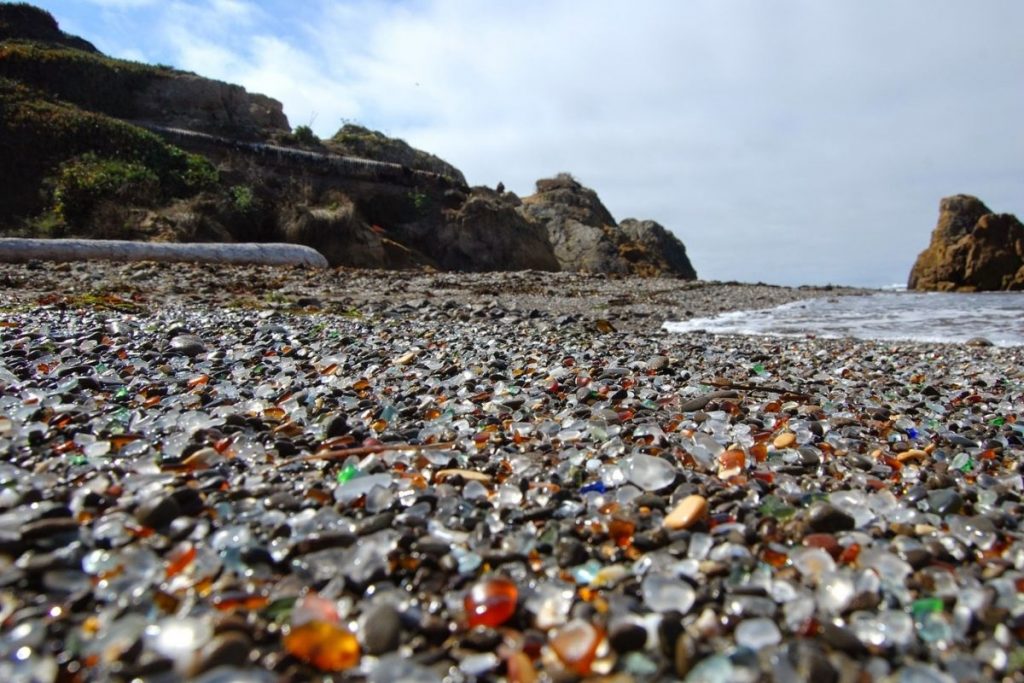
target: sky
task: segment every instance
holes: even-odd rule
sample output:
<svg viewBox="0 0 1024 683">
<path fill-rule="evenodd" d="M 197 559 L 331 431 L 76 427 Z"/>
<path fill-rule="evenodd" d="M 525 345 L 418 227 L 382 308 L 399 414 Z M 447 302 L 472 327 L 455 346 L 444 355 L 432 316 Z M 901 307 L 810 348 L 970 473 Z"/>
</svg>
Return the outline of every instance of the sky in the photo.
<svg viewBox="0 0 1024 683">
<path fill-rule="evenodd" d="M 291 125 L 308 125 L 325 138 L 350 121 L 399 137 L 456 165 L 473 185 L 504 185 L 522 196 L 533 193 L 535 180 L 566 171 L 594 189 L 616 219 L 656 219 L 682 239 L 700 278 L 772 283 L 877 286 L 905 283 L 915 257 L 928 243 L 942 197 L 959 193 L 976 194 L 995 212 L 1024 214 L 1024 0 L 619 0 L 302 0 L 34 0 L 54 15 L 65 31 L 82 36 L 111 56 L 173 66 L 234 83 L 281 100 Z"/>
</svg>

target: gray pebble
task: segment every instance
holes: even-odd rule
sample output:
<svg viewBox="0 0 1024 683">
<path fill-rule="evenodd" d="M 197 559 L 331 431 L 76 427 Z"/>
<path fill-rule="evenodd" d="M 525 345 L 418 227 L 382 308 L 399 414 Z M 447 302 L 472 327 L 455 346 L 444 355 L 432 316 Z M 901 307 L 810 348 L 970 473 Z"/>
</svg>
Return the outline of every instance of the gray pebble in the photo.
<svg viewBox="0 0 1024 683">
<path fill-rule="evenodd" d="M 169 345 L 171 350 L 180 354 L 193 357 L 206 352 L 206 348 L 202 341 L 197 337 L 193 335 L 179 335 L 174 337 L 170 340 Z"/>
<path fill-rule="evenodd" d="M 950 489 L 938 489 L 928 494 L 927 501 L 930 511 L 943 516 L 960 512 L 963 504 L 963 499 L 957 491 Z"/>
<path fill-rule="evenodd" d="M 396 650 L 401 645 L 402 628 L 401 617 L 397 610 L 390 604 L 382 604 L 371 608 L 361 619 L 360 635 L 364 649 L 368 654 L 379 655 Z"/>
</svg>

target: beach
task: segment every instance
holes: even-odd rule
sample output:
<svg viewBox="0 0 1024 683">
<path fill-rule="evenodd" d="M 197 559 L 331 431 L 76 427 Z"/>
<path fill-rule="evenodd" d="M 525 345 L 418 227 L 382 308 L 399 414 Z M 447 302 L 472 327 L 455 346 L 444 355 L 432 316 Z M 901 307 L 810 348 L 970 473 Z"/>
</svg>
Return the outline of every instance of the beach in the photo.
<svg viewBox="0 0 1024 683">
<path fill-rule="evenodd" d="M 543 273 L 399 272 L 205 264 L 0 264 L 0 613 L 4 680 L 460 680 L 919 681 L 1023 679 L 1024 547 L 1021 531 L 1024 353 L 1021 347 L 668 333 L 662 323 L 823 297 L 857 295 L 860 290 Z"/>
</svg>

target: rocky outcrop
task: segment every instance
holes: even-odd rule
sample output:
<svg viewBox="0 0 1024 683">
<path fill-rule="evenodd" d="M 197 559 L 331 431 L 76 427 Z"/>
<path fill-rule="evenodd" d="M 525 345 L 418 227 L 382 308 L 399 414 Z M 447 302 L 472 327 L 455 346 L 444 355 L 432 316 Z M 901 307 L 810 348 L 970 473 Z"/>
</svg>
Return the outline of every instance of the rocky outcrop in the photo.
<svg viewBox="0 0 1024 683">
<path fill-rule="evenodd" d="M 444 207 L 442 197 L 434 194 L 392 195 L 383 197 L 363 196 L 351 199 L 337 192 L 327 192 L 312 203 L 292 206 L 282 219 L 284 239 L 312 246 L 325 255 L 332 264 L 355 267 L 379 267 L 393 269 L 429 267 L 441 270 L 469 272 L 516 270 L 536 270 L 557 271 L 559 267 L 542 226 L 528 220 L 517 212 L 514 206 L 486 188 L 475 188 Z M 410 205 L 402 211 L 400 205 L 407 201 Z"/>
<path fill-rule="evenodd" d="M 677 275 L 685 279 L 697 279 L 697 274 L 688 258 L 684 244 L 673 234 L 654 220 L 623 219 L 618 225 L 625 238 L 619 248 L 621 256 L 634 265 L 634 274 L 653 275 L 669 273 Z"/>
<path fill-rule="evenodd" d="M 684 244 L 657 222 L 628 219 L 618 224 L 593 190 L 585 187 L 566 173 L 553 178 L 537 181 L 537 193 L 523 199 L 520 210 L 523 215 L 545 227 L 556 258 L 562 270 L 644 275 L 673 275 L 693 279 L 697 276 L 687 257 Z"/>
<path fill-rule="evenodd" d="M 299 205 L 289 209 L 283 221 L 283 236 L 287 241 L 308 245 L 322 253 L 333 266 L 366 267 L 369 263 L 376 267 L 392 269 L 402 269 L 423 266 L 437 266 L 432 259 L 396 241 L 378 226 L 371 225 L 351 202 L 341 197 L 327 205 L 313 206 Z"/>
<path fill-rule="evenodd" d="M 953 291 L 981 291 L 1024 290 L 1024 225 L 1012 214 L 995 214 L 978 198 L 968 195 L 958 195 L 941 199 L 939 220 L 933 232 L 929 246 L 918 257 L 910 273 L 908 288 L 914 290 Z"/>
</svg>

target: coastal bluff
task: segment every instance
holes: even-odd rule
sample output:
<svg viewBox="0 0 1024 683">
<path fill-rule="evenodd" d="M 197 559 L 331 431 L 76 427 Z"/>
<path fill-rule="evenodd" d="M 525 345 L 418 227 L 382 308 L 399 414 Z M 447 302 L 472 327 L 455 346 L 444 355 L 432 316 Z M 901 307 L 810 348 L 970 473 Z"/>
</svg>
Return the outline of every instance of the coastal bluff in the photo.
<svg viewBox="0 0 1024 683">
<path fill-rule="evenodd" d="M 323 140 L 307 126 L 291 127 L 279 100 L 171 67 L 110 58 L 86 40 L 63 32 L 52 15 L 27 3 L 0 3 L 0 184 L 0 237 L 39 239 L 57 238 L 175 243 L 292 243 L 317 249 L 332 266 L 389 269 L 425 268 L 461 272 L 535 270 L 697 278 L 681 240 L 655 221 L 627 219 L 618 224 L 593 192 L 565 173 L 539 182 L 537 194 L 521 199 L 512 192 L 469 184 L 458 168 L 432 154 L 364 126 L 348 123 Z"/>
<path fill-rule="evenodd" d="M 978 197 L 961 194 L 941 199 L 938 223 L 932 233 L 930 244 L 918 257 L 910 273 L 908 284 L 910 290 L 958 292 L 1024 290 L 1024 226 L 1014 215 L 993 213 Z"/>
</svg>

